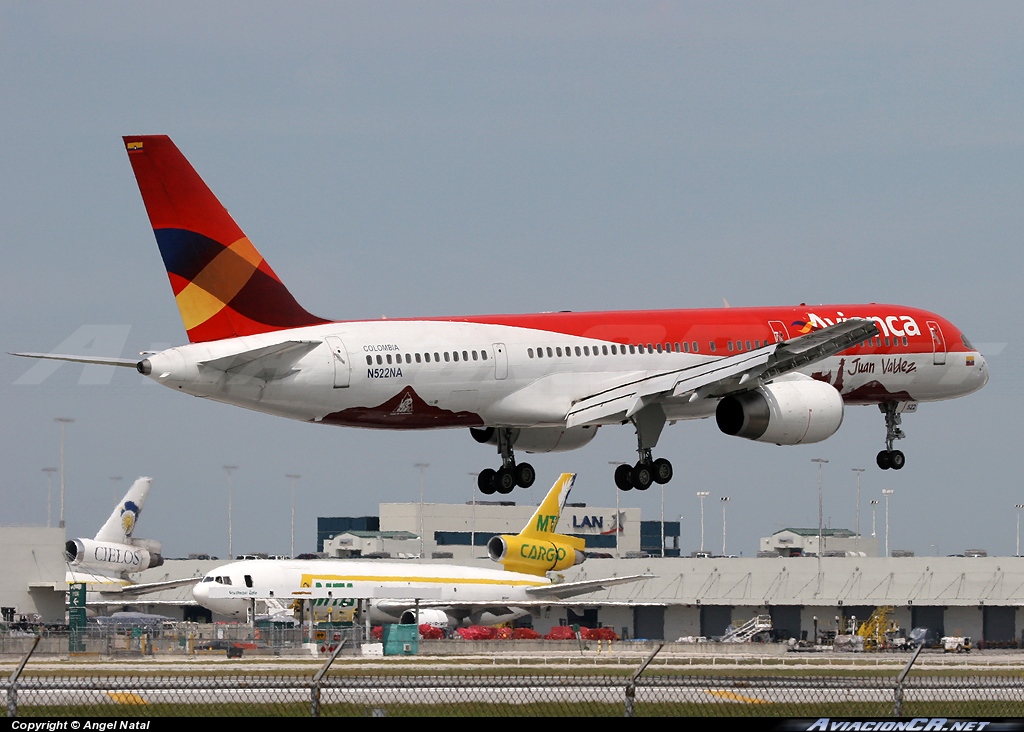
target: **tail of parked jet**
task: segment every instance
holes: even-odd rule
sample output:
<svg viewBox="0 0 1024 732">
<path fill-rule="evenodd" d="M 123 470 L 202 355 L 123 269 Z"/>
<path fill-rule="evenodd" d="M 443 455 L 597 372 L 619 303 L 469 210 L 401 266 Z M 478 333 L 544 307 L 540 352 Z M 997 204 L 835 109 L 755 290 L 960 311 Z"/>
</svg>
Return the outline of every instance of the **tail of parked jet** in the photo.
<svg viewBox="0 0 1024 732">
<path fill-rule="evenodd" d="M 168 136 L 127 136 L 123 138 L 190 342 L 204 342 L 329 322 L 312 315 L 301 307 L 169 137 Z"/>
<path fill-rule="evenodd" d="M 555 533 L 563 509 L 575 479 L 575 474 L 563 473 L 556 481 L 523 530 L 517 536 L 501 535 L 492 537 L 488 543 L 488 552 L 491 559 L 502 564 L 507 570 L 542 576 L 548 571 L 565 569 L 584 562 L 585 539 Z"/>
<path fill-rule="evenodd" d="M 125 579 L 130 574 L 163 564 L 160 543 L 153 540 L 137 539 L 132 536 L 143 506 L 152 484 L 152 478 L 142 477 L 135 481 L 96 535 L 94 539 L 79 538 L 66 541 L 65 557 L 69 567 L 68 582 L 94 582 Z"/>
<path fill-rule="evenodd" d="M 127 543 L 131 538 L 137 521 L 152 485 L 152 479 L 148 477 L 141 477 L 134 482 L 95 537 L 96 541 Z"/>
</svg>

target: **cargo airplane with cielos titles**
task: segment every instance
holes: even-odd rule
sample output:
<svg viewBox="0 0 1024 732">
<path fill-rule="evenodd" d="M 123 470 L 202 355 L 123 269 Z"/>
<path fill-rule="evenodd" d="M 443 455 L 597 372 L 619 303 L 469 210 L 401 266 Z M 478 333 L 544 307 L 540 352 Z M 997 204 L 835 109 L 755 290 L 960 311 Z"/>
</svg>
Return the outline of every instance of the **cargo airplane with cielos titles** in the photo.
<svg viewBox="0 0 1024 732">
<path fill-rule="evenodd" d="M 938 314 L 900 305 L 866 304 L 522 314 L 336 321 L 311 315 L 296 300 L 175 145 L 167 136 L 128 136 L 124 141 L 190 343 L 133 359 L 102 359 L 49 354 L 18 354 L 75 361 L 127 366 L 176 391 L 310 423 L 393 430 L 467 428 L 478 442 L 496 446 L 502 464 L 479 472 L 479 488 L 485 493 L 507 493 L 536 479 L 531 464 L 517 461 L 514 452 L 554 452 L 583 447 L 604 425 L 631 424 L 637 435 L 637 462 L 616 468 L 615 482 L 623 491 L 668 482 L 674 473 L 670 461 L 653 455 L 665 423 L 713 416 L 727 435 L 783 445 L 820 442 L 837 432 L 848 405 L 876 405 L 885 417 L 885 447 L 876 458 L 880 468 L 902 469 L 906 458 L 892 443 L 903 436 L 901 416 L 923 402 L 957 398 L 981 388 L 988 380 L 987 362 L 956 326 Z"/>
<path fill-rule="evenodd" d="M 489 625 L 511 621 L 528 613 L 530 609 L 616 586 L 654 577 L 647 574 L 555 583 L 550 576 L 584 562 L 585 539 L 556 533 L 560 516 L 576 476 L 571 473 L 561 474 L 519 535 L 492 535 L 487 546 L 490 559 L 503 565 L 504 569 L 363 559 L 249 560 L 231 563 L 212 570 L 193 589 L 193 597 L 201 605 L 218 614 L 235 618 L 245 618 L 257 600 L 276 605 L 287 614 L 296 601 L 308 601 L 314 618 L 336 618 L 353 611 L 357 600 L 366 600 L 370 622 L 424 623 L 455 628 L 462 624 Z"/>
</svg>

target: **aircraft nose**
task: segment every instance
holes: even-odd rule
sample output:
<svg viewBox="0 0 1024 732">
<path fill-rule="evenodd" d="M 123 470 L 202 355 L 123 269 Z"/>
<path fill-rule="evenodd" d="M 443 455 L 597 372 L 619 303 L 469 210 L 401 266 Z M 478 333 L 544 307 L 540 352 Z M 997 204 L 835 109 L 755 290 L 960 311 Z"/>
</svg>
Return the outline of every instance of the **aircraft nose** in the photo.
<svg viewBox="0 0 1024 732">
<path fill-rule="evenodd" d="M 202 606 L 209 597 L 208 589 L 203 581 L 201 581 L 193 586 L 192 593 L 194 600 Z"/>
</svg>

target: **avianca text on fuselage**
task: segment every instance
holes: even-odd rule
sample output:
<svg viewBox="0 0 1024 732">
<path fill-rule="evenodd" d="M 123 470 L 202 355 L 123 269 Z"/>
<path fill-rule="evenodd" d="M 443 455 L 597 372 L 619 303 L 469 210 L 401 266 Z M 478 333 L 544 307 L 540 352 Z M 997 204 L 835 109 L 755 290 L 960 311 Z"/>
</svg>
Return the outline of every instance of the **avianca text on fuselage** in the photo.
<svg viewBox="0 0 1024 732">
<path fill-rule="evenodd" d="M 876 457 L 879 467 L 901 469 L 906 459 L 892 444 L 904 436 L 900 421 L 917 403 L 957 398 L 981 388 L 988 380 L 987 363 L 956 326 L 938 314 L 899 305 L 872 303 L 781 307 L 525 314 L 365 321 L 333 321 L 310 314 L 298 302 L 174 144 L 166 136 L 128 136 L 124 142 L 190 343 L 137 361 L 34 354 L 27 355 L 129 366 L 172 389 L 262 412 L 319 424 L 387 429 L 470 428 L 473 438 L 496 449 L 502 464 L 479 472 L 479 486 L 486 494 L 531 485 L 536 473 L 529 463 L 517 462 L 515 452 L 568 451 L 588 444 L 601 426 L 630 422 L 637 434 L 637 462 L 617 466 L 614 480 L 621 490 L 642 489 L 672 479 L 672 463 L 652 455 L 666 422 L 713 416 L 726 435 L 783 445 L 819 442 L 836 433 L 847 405 L 880 405 L 885 419 L 885 447 Z"/>
<path fill-rule="evenodd" d="M 895 336 L 900 337 L 905 336 L 909 337 L 922 335 L 921 330 L 916 320 L 911 315 L 889 315 L 885 316 L 871 315 L 852 317 L 856 318 L 874 321 L 877 325 L 883 337 Z M 811 311 L 808 315 L 809 322 L 816 328 L 823 328 L 839 323 L 852 319 L 841 312 L 837 312 L 834 318 L 821 317 Z"/>
</svg>

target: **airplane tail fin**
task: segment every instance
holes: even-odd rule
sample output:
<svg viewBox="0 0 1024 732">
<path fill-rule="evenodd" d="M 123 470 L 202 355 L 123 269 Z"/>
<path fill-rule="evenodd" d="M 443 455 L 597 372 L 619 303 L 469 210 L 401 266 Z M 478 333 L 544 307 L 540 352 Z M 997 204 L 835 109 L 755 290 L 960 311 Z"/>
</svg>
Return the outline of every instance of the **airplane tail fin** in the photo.
<svg viewBox="0 0 1024 732">
<path fill-rule="evenodd" d="M 301 307 L 169 137 L 162 135 L 125 136 L 123 140 L 151 223 L 190 342 L 203 342 L 329 322 L 312 315 Z"/>
<path fill-rule="evenodd" d="M 95 537 L 95 541 L 101 541 L 128 544 L 152 484 L 152 479 L 148 477 L 140 477 L 134 482 Z"/>
<path fill-rule="evenodd" d="M 490 559 L 502 564 L 506 570 L 542 576 L 548 571 L 566 569 L 584 561 L 585 539 L 556 533 L 559 519 L 576 476 L 572 473 L 563 473 L 556 481 L 523 530 L 518 535 L 499 535 L 491 538 L 487 546 Z"/>
<path fill-rule="evenodd" d="M 518 536 L 525 538 L 550 538 L 555 532 L 560 516 L 576 477 L 575 473 L 563 473 L 556 481 L 527 524 Z"/>
</svg>

